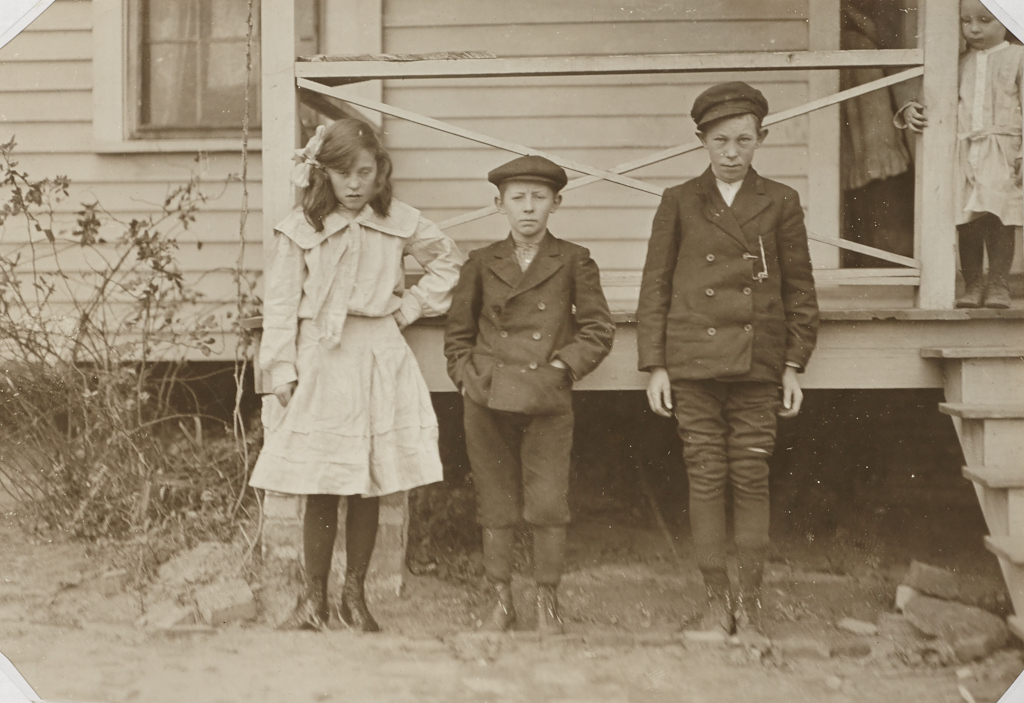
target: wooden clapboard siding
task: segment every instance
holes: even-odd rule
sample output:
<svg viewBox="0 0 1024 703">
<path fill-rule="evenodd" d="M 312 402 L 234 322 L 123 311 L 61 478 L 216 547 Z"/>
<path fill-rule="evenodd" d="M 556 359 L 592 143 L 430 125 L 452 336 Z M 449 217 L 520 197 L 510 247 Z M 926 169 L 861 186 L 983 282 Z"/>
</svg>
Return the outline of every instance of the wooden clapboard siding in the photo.
<svg viewBox="0 0 1024 703">
<path fill-rule="evenodd" d="M 661 2 L 657 0 L 565 2 L 526 0 L 515 3 L 482 3 L 475 0 L 383 0 L 383 50 L 388 53 L 485 50 L 504 57 L 808 49 L 809 0 L 752 1 L 738 0 Z M 385 82 L 385 102 L 469 129 L 607 169 L 647 153 L 694 140 L 694 126 L 688 115 L 694 98 L 707 87 L 723 80 L 744 79 L 760 88 L 776 112 L 811 100 L 806 72 L 769 72 L 632 76 L 564 76 L 505 79 L 422 79 Z M 492 204 L 495 193 L 485 174 L 513 155 L 396 119 L 385 118 L 386 139 L 396 166 L 396 193 L 437 221 Z M 602 182 L 569 192 L 549 225 L 559 235 L 587 245 L 604 270 L 642 268 L 657 196 Z M 796 186 L 807 206 L 809 124 L 806 117 L 776 125 L 755 164 L 760 173 Z M 701 174 L 708 161 L 700 151 L 634 171 L 632 175 L 664 188 Z M 464 249 L 471 249 L 505 235 L 508 225 L 497 215 L 450 229 Z"/>
<path fill-rule="evenodd" d="M 60 91 L 18 90 L 7 90 L 2 111 L 3 118 L 12 122 L 57 123 L 66 121 L 68 116 L 88 115 L 91 110 L 92 90 L 68 88 Z"/>
<path fill-rule="evenodd" d="M 18 62 L 39 62 L 62 63 L 66 61 L 81 61 L 90 60 L 92 55 L 92 39 L 89 27 L 82 29 L 68 29 L 52 31 L 38 28 L 40 27 L 33 23 L 2 48 L 3 61 Z M 42 14 L 62 11 L 63 2 L 56 2 Z"/>
<path fill-rule="evenodd" d="M 63 61 L 61 71 L 54 71 L 48 63 L 38 62 L 0 62 L 0 86 L 6 86 L 5 92 L 18 90 L 18 92 L 76 90 L 90 90 L 92 86 L 92 64 L 90 60 Z"/>
<path fill-rule="evenodd" d="M 97 153 L 93 132 L 93 100 L 94 6 L 89 0 L 58 0 L 16 38 L 0 50 L 0 142 L 16 137 L 18 167 L 36 178 L 66 174 L 72 182 L 69 197 L 55 206 L 57 233 L 72 231 L 80 204 L 97 202 L 121 222 L 156 214 L 167 193 L 198 174 L 202 190 L 209 198 L 187 230 L 168 222 L 160 227 L 177 238 L 179 269 L 201 295 L 200 309 L 232 310 L 236 292 L 233 272 L 239 252 L 239 221 L 242 187 L 234 178 L 241 172 L 240 139 L 238 151 L 197 153 Z M 87 278 L 102 252 L 88 252 L 74 245 L 65 247 L 56 260 L 50 252 L 42 254 L 36 270 L 52 275 L 58 268 L 75 280 L 59 287 L 51 300 L 57 310 L 70 304 L 71 295 L 88 296 Z M 247 247 L 245 261 L 248 278 L 258 279 L 262 270 L 260 154 L 249 155 L 249 201 L 251 210 L 246 227 Z M 11 218 L 0 232 L 0 252 L 22 252 L 22 271 L 28 271 L 25 221 Z M 111 241 L 124 231 L 110 223 L 100 233 Z M 102 76 L 102 80 L 121 81 L 122 75 Z M 44 242 L 37 251 L 48 252 L 50 247 Z"/>
</svg>

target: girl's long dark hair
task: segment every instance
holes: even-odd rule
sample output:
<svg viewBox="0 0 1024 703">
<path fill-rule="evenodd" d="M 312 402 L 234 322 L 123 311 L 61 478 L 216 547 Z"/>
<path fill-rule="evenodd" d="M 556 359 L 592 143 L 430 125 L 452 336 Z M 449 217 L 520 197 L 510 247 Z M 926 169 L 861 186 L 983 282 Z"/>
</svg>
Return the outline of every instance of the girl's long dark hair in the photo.
<svg viewBox="0 0 1024 703">
<path fill-rule="evenodd" d="M 377 167 L 377 175 L 374 194 L 369 203 L 374 212 L 383 218 L 388 216 L 393 193 L 391 181 L 392 163 L 373 128 L 365 122 L 351 117 L 336 121 L 325 129 L 323 145 L 316 157 L 322 167 L 312 167 L 310 175 L 310 184 L 303 192 L 302 205 L 306 219 L 318 232 L 323 230 L 323 221 L 338 205 L 326 168 L 345 171 L 352 166 L 360 150 L 364 149 L 374 156 Z"/>
</svg>

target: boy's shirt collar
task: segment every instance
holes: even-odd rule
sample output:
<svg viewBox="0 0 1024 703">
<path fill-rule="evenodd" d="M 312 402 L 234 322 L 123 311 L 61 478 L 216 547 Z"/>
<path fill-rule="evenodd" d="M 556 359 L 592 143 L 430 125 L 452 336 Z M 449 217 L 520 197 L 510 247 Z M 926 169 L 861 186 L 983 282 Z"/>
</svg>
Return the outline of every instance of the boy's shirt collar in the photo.
<svg viewBox="0 0 1024 703">
<path fill-rule="evenodd" d="M 725 182 L 715 177 L 716 185 L 726 204 L 731 207 L 737 194 L 741 188 L 745 179 L 736 181 L 732 183 Z"/>
</svg>

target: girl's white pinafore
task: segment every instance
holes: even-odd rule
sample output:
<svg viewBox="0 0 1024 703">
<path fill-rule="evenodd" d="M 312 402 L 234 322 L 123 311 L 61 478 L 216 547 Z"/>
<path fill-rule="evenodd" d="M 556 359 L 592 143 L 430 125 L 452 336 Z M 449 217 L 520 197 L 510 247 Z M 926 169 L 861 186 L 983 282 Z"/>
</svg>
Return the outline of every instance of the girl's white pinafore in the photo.
<svg viewBox="0 0 1024 703">
<path fill-rule="evenodd" d="M 263 417 L 266 438 L 249 484 L 257 488 L 288 493 L 380 496 L 442 480 L 437 424 L 427 387 L 418 365 L 392 314 L 399 310 L 410 323 L 422 316 L 446 313 L 463 259 L 455 244 L 413 208 L 393 200 L 389 218 L 380 218 L 368 207 L 353 220 L 336 211 L 326 218 L 323 232 L 315 232 L 298 209 L 278 226 L 264 307 L 264 333 L 259 354 L 262 367 L 270 372 L 273 388 L 297 379 L 297 388 L 286 408 L 272 395 L 264 396 Z M 403 258 L 408 253 L 423 266 L 425 273 L 417 284 L 405 291 Z"/>
</svg>

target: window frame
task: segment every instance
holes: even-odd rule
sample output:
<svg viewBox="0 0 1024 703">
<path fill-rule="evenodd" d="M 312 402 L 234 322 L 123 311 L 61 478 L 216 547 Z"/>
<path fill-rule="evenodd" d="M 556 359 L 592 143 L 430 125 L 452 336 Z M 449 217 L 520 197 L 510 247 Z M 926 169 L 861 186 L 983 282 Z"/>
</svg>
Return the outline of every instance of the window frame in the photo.
<svg viewBox="0 0 1024 703">
<path fill-rule="evenodd" d="M 131 14 L 139 4 L 130 0 L 92 0 L 93 12 L 93 148 L 97 153 L 184 152 L 233 152 L 241 149 L 241 133 L 233 137 L 218 135 L 189 137 L 171 136 L 136 136 L 138 88 L 142 70 L 133 60 L 132 42 L 138 42 L 138 22 L 131 22 Z M 263 149 L 259 129 L 250 131 L 249 151 L 258 151 Z"/>
</svg>

